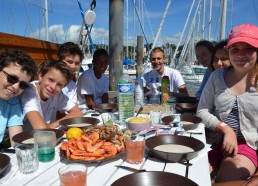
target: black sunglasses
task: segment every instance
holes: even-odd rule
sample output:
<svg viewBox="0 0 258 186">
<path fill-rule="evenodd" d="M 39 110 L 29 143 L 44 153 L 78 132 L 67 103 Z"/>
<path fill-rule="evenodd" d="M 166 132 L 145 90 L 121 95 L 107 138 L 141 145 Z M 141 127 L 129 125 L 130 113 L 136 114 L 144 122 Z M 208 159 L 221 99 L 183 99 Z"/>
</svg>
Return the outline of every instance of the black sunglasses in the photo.
<svg viewBox="0 0 258 186">
<path fill-rule="evenodd" d="M 27 82 L 21 81 L 20 81 L 18 77 L 13 75 L 8 74 L 8 73 L 3 70 L 1 71 L 6 75 L 7 79 L 8 82 L 12 84 L 15 84 L 19 82 L 19 88 L 23 89 L 23 90 L 29 87 L 29 84 L 25 83 Z"/>
</svg>

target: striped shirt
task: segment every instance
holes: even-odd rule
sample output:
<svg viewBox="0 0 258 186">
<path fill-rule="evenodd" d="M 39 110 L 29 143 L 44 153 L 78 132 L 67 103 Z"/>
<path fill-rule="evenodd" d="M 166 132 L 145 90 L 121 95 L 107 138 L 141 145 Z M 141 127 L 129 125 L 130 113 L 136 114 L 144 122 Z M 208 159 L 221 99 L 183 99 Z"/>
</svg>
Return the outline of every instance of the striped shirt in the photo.
<svg viewBox="0 0 258 186">
<path fill-rule="evenodd" d="M 227 118 L 224 119 L 223 122 L 229 125 L 234 131 L 237 137 L 238 142 L 240 140 L 242 140 L 240 141 L 245 140 L 243 135 L 240 129 L 239 119 L 238 106 L 237 99 L 234 103 L 234 104 L 231 111 L 227 117 Z"/>
</svg>

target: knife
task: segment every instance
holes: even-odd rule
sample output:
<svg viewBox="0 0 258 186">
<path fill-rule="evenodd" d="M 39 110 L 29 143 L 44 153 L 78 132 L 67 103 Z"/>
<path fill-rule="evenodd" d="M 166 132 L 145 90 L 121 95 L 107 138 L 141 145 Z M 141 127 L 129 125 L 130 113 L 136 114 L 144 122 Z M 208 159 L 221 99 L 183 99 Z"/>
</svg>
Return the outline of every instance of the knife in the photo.
<svg viewBox="0 0 258 186">
<path fill-rule="evenodd" d="M 120 165 L 115 165 L 115 167 L 122 168 L 123 169 L 128 170 L 132 172 L 146 172 L 146 170 L 145 169 L 141 169 L 141 170 L 129 167 Z"/>
<path fill-rule="evenodd" d="M 0 153 L 15 153 L 15 149 L 11 149 L 4 148 L 0 149 Z"/>
</svg>

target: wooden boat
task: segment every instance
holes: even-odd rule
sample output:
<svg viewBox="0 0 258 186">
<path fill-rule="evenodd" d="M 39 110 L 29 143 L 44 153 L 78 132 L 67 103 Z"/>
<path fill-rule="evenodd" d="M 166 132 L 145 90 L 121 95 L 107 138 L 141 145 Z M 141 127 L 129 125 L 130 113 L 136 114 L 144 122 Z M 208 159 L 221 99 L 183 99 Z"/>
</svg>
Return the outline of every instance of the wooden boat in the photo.
<svg viewBox="0 0 258 186">
<path fill-rule="evenodd" d="M 59 44 L 54 43 L 37 39 L 20 36 L 15 35 L 6 33 L 0 32 L 0 50 L 6 48 L 11 48 L 20 49 L 28 53 L 34 60 L 37 64 L 38 64 L 43 61 L 49 59 L 57 59 L 57 53 L 59 46 Z"/>
</svg>

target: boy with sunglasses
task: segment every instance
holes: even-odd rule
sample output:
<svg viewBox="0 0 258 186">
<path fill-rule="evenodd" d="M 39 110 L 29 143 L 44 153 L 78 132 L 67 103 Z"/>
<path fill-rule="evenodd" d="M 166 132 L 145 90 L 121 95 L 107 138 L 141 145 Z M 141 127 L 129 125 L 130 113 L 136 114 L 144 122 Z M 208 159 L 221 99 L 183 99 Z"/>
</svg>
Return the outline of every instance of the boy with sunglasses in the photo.
<svg viewBox="0 0 258 186">
<path fill-rule="evenodd" d="M 59 121 L 70 118 L 77 117 L 83 117 L 82 113 L 76 104 L 65 95 L 62 90 L 70 81 L 72 79 L 73 75 L 70 69 L 67 64 L 61 61 L 53 60 L 43 62 L 40 66 L 38 77 L 39 81 L 33 81 L 28 89 L 23 93 L 22 98 L 23 110 L 26 115 L 24 129 L 27 130 L 31 129 L 31 126 L 33 129 L 50 128 L 55 128 L 59 127 Z M 67 112 L 68 114 L 60 119 L 56 120 L 56 115 L 57 111 Z"/>
<path fill-rule="evenodd" d="M 23 119 L 22 108 L 20 100 L 18 96 L 27 88 L 29 87 L 29 82 L 33 79 L 36 74 L 37 70 L 36 64 L 30 56 L 24 52 L 20 50 L 12 49 L 5 49 L 0 52 L 0 142 L 2 142 L 6 128 L 8 128 L 9 136 L 11 140 L 11 144 L 13 145 L 12 138 L 15 134 L 22 132 Z"/>
</svg>

